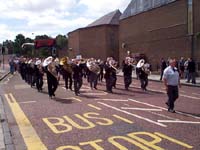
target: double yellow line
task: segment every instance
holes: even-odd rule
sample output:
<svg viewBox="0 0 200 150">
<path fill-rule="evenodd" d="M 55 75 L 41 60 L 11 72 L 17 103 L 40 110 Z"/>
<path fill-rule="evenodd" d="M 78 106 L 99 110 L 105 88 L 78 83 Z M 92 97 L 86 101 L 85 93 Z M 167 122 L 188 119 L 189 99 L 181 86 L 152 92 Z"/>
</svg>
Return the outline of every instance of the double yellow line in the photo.
<svg viewBox="0 0 200 150">
<path fill-rule="evenodd" d="M 27 150 L 47 150 L 47 147 L 43 144 L 41 140 L 37 134 L 35 130 L 31 124 L 29 120 L 26 116 L 22 110 L 14 97 L 10 92 L 9 94 L 5 94 L 5 97 L 10 107 L 15 118 L 21 133 L 25 143 L 27 147 Z"/>
</svg>

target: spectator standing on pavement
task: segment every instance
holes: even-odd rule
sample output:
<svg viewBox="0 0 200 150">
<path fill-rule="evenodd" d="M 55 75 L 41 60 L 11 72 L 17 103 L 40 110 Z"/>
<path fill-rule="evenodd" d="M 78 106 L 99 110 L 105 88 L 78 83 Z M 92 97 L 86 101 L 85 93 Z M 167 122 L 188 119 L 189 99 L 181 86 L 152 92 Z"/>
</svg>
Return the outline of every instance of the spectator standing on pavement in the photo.
<svg viewBox="0 0 200 150">
<path fill-rule="evenodd" d="M 167 64 L 165 60 L 163 59 L 165 58 L 161 58 L 161 70 L 160 79 L 162 82 L 163 73 L 165 69 L 167 66 Z"/>
<path fill-rule="evenodd" d="M 188 61 L 188 71 L 189 73 L 187 81 L 189 83 L 192 78 L 192 84 L 196 84 L 196 79 L 195 78 L 196 74 L 195 76 L 196 71 L 196 67 L 195 62 L 193 59 L 190 59 L 189 63 Z"/>
<path fill-rule="evenodd" d="M 168 111 L 174 113 L 175 113 L 174 106 L 174 104 L 176 100 L 179 96 L 179 93 L 178 88 L 181 87 L 180 82 L 180 78 L 179 73 L 176 67 L 175 68 L 176 64 L 176 60 L 174 59 L 170 59 L 169 61 L 169 65 L 164 71 L 163 77 L 164 79 L 164 85 L 165 85 L 168 97 L 168 101 L 166 103 L 168 107 Z"/>
<path fill-rule="evenodd" d="M 182 56 L 178 63 L 179 73 L 180 71 L 180 77 L 183 78 L 184 78 L 184 69 L 185 69 L 184 65 L 185 61 L 183 57 Z"/>
<path fill-rule="evenodd" d="M 13 74 L 14 74 L 15 70 L 15 64 L 13 59 L 12 58 L 9 62 L 10 69 L 10 73 Z"/>
<path fill-rule="evenodd" d="M 187 79 L 188 79 L 189 73 L 188 68 L 188 64 L 190 60 L 190 58 L 188 58 L 184 63 L 184 74 L 185 74 L 184 78 Z"/>
</svg>

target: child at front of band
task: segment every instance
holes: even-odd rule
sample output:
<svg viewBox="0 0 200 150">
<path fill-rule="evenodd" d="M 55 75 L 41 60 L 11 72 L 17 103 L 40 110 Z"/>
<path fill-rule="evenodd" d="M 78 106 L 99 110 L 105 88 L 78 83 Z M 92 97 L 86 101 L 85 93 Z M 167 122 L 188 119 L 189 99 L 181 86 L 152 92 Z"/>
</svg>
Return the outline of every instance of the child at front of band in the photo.
<svg viewBox="0 0 200 150">
<path fill-rule="evenodd" d="M 130 57 L 126 57 L 125 61 L 124 62 L 122 72 L 123 70 L 124 82 L 125 88 L 127 91 L 129 87 L 132 82 L 132 77 L 133 65 L 131 63 L 131 58 Z"/>
</svg>

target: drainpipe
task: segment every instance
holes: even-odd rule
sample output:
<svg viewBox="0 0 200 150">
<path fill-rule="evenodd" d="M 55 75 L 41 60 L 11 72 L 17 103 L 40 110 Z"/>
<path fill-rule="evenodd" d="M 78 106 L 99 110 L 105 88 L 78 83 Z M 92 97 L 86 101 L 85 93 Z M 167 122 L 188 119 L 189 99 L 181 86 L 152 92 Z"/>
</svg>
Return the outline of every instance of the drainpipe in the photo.
<svg viewBox="0 0 200 150">
<path fill-rule="evenodd" d="M 188 17 L 187 15 L 188 23 L 188 35 L 190 36 L 191 42 L 191 58 L 194 59 L 194 57 L 195 45 L 194 47 L 195 42 L 194 27 L 193 12 L 193 0 L 188 0 Z"/>
</svg>

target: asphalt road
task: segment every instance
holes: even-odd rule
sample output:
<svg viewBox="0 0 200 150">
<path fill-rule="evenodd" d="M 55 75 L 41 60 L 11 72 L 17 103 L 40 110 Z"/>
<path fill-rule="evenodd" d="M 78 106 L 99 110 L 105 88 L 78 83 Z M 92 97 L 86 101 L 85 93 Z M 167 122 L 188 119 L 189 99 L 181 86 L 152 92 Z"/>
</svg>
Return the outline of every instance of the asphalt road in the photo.
<svg viewBox="0 0 200 150">
<path fill-rule="evenodd" d="M 132 150 L 136 149 L 149 150 L 160 150 L 164 149 L 169 150 L 182 150 L 189 149 L 200 150 L 200 92 L 199 88 L 182 86 L 180 90 L 180 96 L 175 105 L 176 113 L 171 113 L 167 111 L 165 103 L 167 98 L 163 84 L 159 82 L 149 82 L 148 91 L 146 92 L 142 91 L 138 80 L 134 80 L 129 91 L 124 91 L 123 80 L 120 76 L 117 81 L 117 88 L 112 90 L 115 92 L 112 94 L 105 93 L 105 82 L 100 83 L 97 90 L 91 90 L 88 83 L 84 81 L 80 96 L 75 96 L 73 92 L 69 91 L 64 88 L 64 82 L 61 80 L 57 90 L 55 99 L 49 99 L 47 92 L 47 88 L 46 81 L 42 93 L 40 93 L 34 88 L 32 88 L 23 81 L 18 74 L 10 75 L 1 82 L 1 88 L 9 126 L 11 130 L 13 140 L 17 150 L 23 150 L 27 149 L 32 150 L 118 150 Z"/>
</svg>

